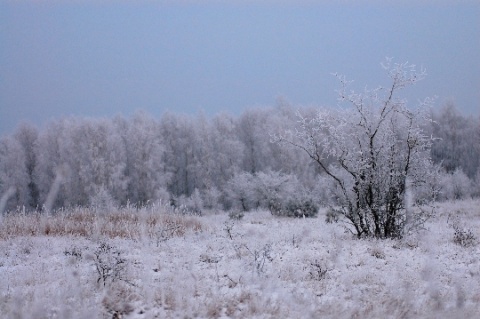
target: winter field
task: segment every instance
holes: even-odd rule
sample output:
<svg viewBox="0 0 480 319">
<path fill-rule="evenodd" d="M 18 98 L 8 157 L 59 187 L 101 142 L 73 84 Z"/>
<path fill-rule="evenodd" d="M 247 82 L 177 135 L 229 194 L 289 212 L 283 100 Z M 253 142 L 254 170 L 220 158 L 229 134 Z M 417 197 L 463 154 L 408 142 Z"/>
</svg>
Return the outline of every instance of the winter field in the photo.
<svg viewBox="0 0 480 319">
<path fill-rule="evenodd" d="M 427 230 L 395 240 L 358 239 L 345 231 L 341 222 L 326 224 L 324 210 L 315 218 L 292 218 L 276 217 L 265 211 L 248 212 L 239 220 L 223 212 L 212 212 L 199 216 L 181 215 L 156 206 L 142 209 L 125 208 L 114 212 L 97 212 L 81 209 L 56 213 L 52 216 L 16 213 L 4 216 L 0 228 L 0 313 L 2 318 L 349 318 L 477 318 L 480 311 L 480 255 L 478 239 L 480 234 L 480 199 L 438 203 L 435 217 L 426 223 Z"/>
<path fill-rule="evenodd" d="M 141 112 L 130 119 L 97 120 L 74 118 L 57 120 L 41 131 L 30 125 L 21 126 L 14 135 L 0 138 L 0 317 L 5 318 L 403 318 L 479 318 L 480 312 L 480 130 L 479 121 L 458 115 L 453 105 L 445 107 L 438 116 L 431 111 L 433 100 L 427 98 L 412 110 L 396 92 L 424 78 L 426 70 L 416 71 L 414 65 L 393 63 L 388 58 L 383 66 L 391 80 L 391 85 L 357 93 L 346 88 L 352 82 L 339 75 L 339 100 L 353 107 L 346 109 L 295 109 L 282 104 L 275 108 L 249 111 L 237 118 L 222 115 L 211 120 L 166 114 L 159 121 Z"/>
</svg>

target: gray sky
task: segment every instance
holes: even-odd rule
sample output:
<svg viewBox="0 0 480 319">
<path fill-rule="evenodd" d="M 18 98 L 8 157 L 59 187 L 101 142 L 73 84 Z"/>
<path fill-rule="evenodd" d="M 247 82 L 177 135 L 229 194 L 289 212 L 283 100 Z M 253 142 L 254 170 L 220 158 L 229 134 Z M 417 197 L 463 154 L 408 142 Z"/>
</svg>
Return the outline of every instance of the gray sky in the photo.
<svg viewBox="0 0 480 319">
<path fill-rule="evenodd" d="M 26 120 L 40 125 L 55 117 L 78 115 L 93 117 L 120 114 L 127 116 L 140 108 L 157 117 L 166 111 L 196 113 L 202 110 L 209 115 L 224 111 L 236 114 L 249 107 L 274 105 L 277 97 L 282 96 L 295 105 L 335 106 L 338 83 L 331 73 L 338 72 L 355 81 L 352 88 L 361 89 L 389 83 L 379 64 L 387 57 L 393 57 L 396 62 L 410 62 L 427 69 L 428 77 L 414 88 L 404 92 L 411 103 L 428 96 L 438 96 L 437 107 L 450 99 L 466 114 L 478 115 L 480 107 L 480 1 L 431 1 L 427 2 L 409 1 L 340 1 L 285 1 L 280 5 L 273 1 L 244 2 L 188 1 L 7 1 L 0 2 L 0 134 L 11 133 L 19 122 Z"/>
</svg>

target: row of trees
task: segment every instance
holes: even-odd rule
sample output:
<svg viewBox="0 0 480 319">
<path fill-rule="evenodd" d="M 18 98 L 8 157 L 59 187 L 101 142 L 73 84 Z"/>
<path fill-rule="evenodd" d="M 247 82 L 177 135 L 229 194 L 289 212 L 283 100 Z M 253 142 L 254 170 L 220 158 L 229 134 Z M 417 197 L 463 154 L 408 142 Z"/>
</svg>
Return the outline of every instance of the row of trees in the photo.
<svg viewBox="0 0 480 319">
<path fill-rule="evenodd" d="M 436 190 L 440 199 L 451 199 L 478 195 L 480 178 L 480 119 L 462 116 L 451 102 L 431 115 L 433 122 L 413 122 L 413 114 L 397 101 L 389 104 L 387 109 L 367 109 L 362 95 L 349 94 L 341 90 L 342 99 L 353 104 L 353 112 L 342 110 L 319 111 L 313 108 L 293 107 L 281 99 L 275 107 L 251 109 L 236 117 L 226 114 L 208 118 L 202 114 L 195 116 L 167 113 L 157 120 L 140 111 L 131 118 L 117 117 L 111 119 L 65 118 L 53 121 L 41 130 L 30 124 L 21 124 L 12 135 L 2 137 L 0 141 L 0 196 L 4 195 L 5 209 L 12 210 L 22 207 L 28 209 L 52 209 L 71 206 L 145 204 L 159 200 L 178 207 L 184 205 L 197 209 L 210 208 L 228 209 L 234 207 L 247 210 L 259 207 L 272 208 L 283 204 L 275 202 L 289 197 L 308 198 L 321 205 L 343 202 L 347 193 L 358 191 L 356 203 L 344 203 L 344 206 L 370 203 L 372 210 L 379 205 L 374 197 L 367 198 L 365 194 L 382 194 L 388 196 L 405 192 L 405 178 L 408 174 L 393 176 L 389 170 L 396 165 L 405 165 L 407 160 L 424 160 L 422 153 L 429 152 L 434 165 L 428 168 L 430 181 L 416 196 L 431 196 L 430 188 Z M 367 168 L 373 165 L 371 153 L 378 145 L 382 145 L 382 166 L 374 168 L 381 172 L 382 184 L 372 184 L 372 177 L 365 174 Z M 292 133 L 288 144 L 274 143 L 282 138 L 289 129 Z M 386 134 L 376 136 L 375 128 L 388 123 Z M 337 140 L 316 140 L 318 131 Z M 379 92 L 371 91 L 368 96 L 374 105 Z M 358 137 L 358 126 L 369 134 Z M 388 144 L 397 138 L 407 143 Z M 407 153 L 420 144 L 416 154 Z M 374 232 L 380 229 L 364 229 L 359 232 Z M 336 177 L 341 183 L 332 183 Z"/>
<path fill-rule="evenodd" d="M 115 205 L 125 205 L 129 203 L 143 205 L 150 201 L 167 200 L 173 203 L 189 197 L 197 190 L 210 205 L 228 205 L 225 196 L 225 189 L 232 178 L 243 172 L 254 174 L 259 172 L 278 171 L 314 179 L 315 174 L 309 163 L 293 150 L 286 149 L 270 142 L 269 132 L 277 132 L 295 120 L 292 108 L 284 106 L 273 109 L 249 110 L 237 118 L 222 113 L 209 120 L 203 114 L 196 117 L 166 113 L 159 121 L 140 111 L 131 118 L 116 117 L 112 119 L 65 118 L 52 121 L 42 131 L 29 124 L 21 124 L 12 135 L 2 137 L 0 141 L 0 194 L 4 194 L 13 187 L 14 193 L 6 204 L 9 210 L 23 205 L 28 209 L 41 208 L 47 200 L 50 191 L 56 180 L 60 186 L 52 208 L 93 204 L 99 194 L 107 194 Z"/>
</svg>

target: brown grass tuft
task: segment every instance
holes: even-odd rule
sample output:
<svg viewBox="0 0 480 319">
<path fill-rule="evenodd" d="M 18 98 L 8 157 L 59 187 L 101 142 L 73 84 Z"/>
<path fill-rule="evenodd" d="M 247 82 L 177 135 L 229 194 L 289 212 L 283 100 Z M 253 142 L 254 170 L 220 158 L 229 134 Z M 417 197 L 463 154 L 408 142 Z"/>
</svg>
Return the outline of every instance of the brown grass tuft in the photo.
<svg viewBox="0 0 480 319">
<path fill-rule="evenodd" d="M 111 238 L 117 237 L 131 239 L 138 239 L 144 236 L 154 238 L 162 229 L 171 228 L 175 230 L 169 236 L 184 236 L 187 231 L 199 232 L 204 227 L 197 217 L 177 215 L 166 212 L 147 212 L 143 210 L 123 209 L 106 213 L 96 213 L 89 209 L 79 208 L 64 211 L 51 215 L 38 212 L 27 213 L 23 212 L 18 212 L 7 214 L 0 225 L 0 239 L 27 236 L 71 236 L 90 237 L 96 235 L 100 235 Z"/>
</svg>

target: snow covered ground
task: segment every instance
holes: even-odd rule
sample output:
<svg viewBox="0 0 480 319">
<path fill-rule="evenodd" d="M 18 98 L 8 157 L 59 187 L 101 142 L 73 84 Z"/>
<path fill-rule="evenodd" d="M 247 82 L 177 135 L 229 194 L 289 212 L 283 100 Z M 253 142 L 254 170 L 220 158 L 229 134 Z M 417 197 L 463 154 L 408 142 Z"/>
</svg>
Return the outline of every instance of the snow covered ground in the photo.
<svg viewBox="0 0 480 319">
<path fill-rule="evenodd" d="M 437 216 L 426 225 L 428 230 L 400 240 L 357 240 L 343 230 L 342 224 L 325 224 L 323 211 L 314 219 L 293 219 L 273 217 L 267 212 L 249 212 L 240 220 L 231 220 L 226 213 L 210 214 L 201 217 L 168 215 L 155 209 L 98 215 L 80 210 L 49 217 L 34 215 L 7 215 L 0 226 L 0 318 L 7 318 L 478 318 L 480 311 L 480 243 L 464 247 L 454 242 L 453 215 L 459 216 L 460 224 L 480 239 L 480 199 L 438 204 Z"/>
</svg>

